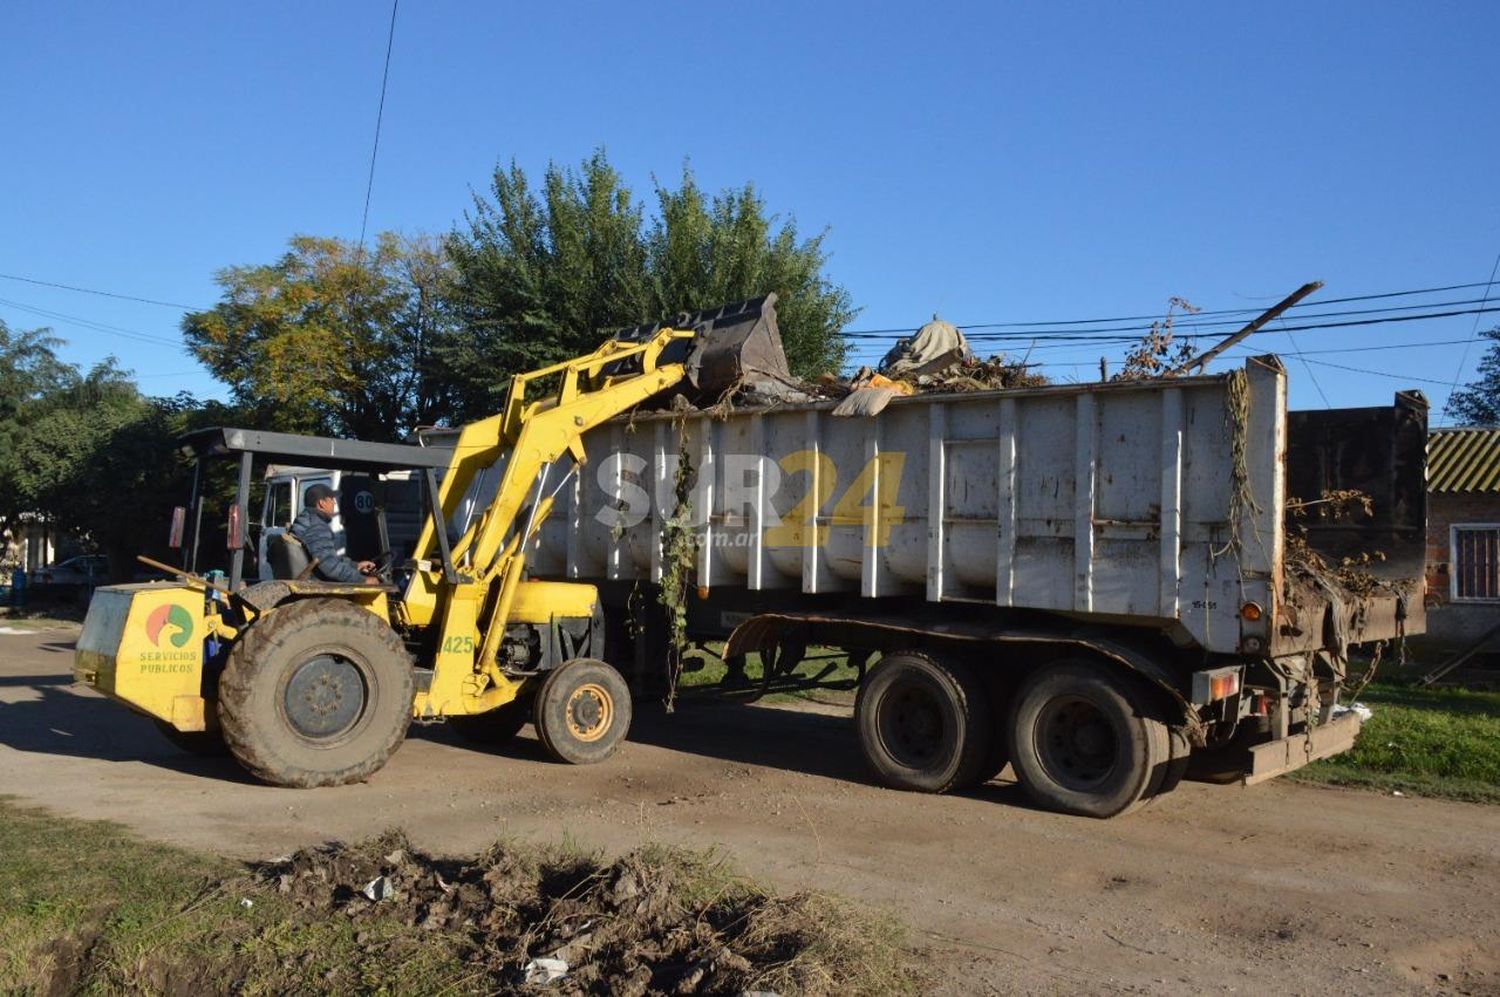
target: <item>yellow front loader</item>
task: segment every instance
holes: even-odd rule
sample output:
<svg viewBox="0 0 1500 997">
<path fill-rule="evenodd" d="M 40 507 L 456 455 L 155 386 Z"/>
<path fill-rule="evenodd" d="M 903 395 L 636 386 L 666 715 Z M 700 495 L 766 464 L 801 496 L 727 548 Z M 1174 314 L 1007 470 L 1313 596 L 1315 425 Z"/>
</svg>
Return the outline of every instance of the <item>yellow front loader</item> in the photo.
<svg viewBox="0 0 1500 997">
<path fill-rule="evenodd" d="M 681 389 L 703 403 L 745 382 L 788 382 L 772 296 L 620 334 L 589 355 L 514 377 L 502 412 L 463 428 L 452 451 L 241 430 L 208 430 L 187 441 L 201 468 L 203 457 L 239 458 L 239 490 L 227 518 L 232 564 L 223 581 L 194 573 L 206 488 L 195 487 L 194 504 L 174 515 L 174 533 L 188 552 L 178 582 L 112 586 L 96 590 L 77 649 L 77 679 L 145 713 L 184 747 L 212 750 L 224 745 L 250 772 L 275 785 L 310 787 L 360 781 L 378 770 L 400 744 L 412 719 L 448 719 L 476 738 L 498 740 L 515 734 L 529 718 L 548 752 L 566 763 L 591 763 L 610 756 L 628 731 L 632 709 L 627 683 L 603 658 L 604 626 L 597 592 L 592 585 L 532 580 L 527 575 L 527 553 L 558 494 L 582 467 L 584 433 L 645 401 Z M 427 513 L 411 559 L 379 586 L 320 582 L 297 562 L 252 585 L 243 577 L 252 467 L 255 456 L 317 467 L 414 472 L 424 478 Z M 366 497 L 344 495 L 339 504 L 364 506 Z M 189 517 L 194 525 L 191 545 L 182 538 Z"/>
</svg>

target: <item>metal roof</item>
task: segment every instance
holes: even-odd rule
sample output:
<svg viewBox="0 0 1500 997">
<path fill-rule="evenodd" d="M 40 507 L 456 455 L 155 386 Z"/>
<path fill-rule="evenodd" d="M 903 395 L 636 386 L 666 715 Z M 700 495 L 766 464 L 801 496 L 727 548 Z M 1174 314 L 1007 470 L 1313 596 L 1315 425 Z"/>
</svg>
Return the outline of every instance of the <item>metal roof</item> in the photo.
<svg viewBox="0 0 1500 997">
<path fill-rule="evenodd" d="M 1500 492 L 1500 426 L 1456 429 L 1437 429 L 1429 432 L 1427 447 L 1427 479 L 1429 492 Z"/>
<path fill-rule="evenodd" d="M 196 458 L 221 458 L 247 453 L 258 455 L 273 463 L 332 469 L 378 471 L 418 468 L 446 468 L 451 460 L 452 449 L 308 436 L 229 427 L 216 427 L 192 432 L 180 438 L 179 444 L 185 453 Z"/>
</svg>

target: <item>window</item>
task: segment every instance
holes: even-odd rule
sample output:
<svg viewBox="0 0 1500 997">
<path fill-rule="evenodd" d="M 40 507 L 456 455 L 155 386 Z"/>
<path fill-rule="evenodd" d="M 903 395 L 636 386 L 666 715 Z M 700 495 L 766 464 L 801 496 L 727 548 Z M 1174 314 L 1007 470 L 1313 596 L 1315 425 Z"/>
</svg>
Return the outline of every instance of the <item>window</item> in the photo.
<svg viewBox="0 0 1500 997">
<path fill-rule="evenodd" d="M 292 505 L 292 483 L 288 481 L 273 481 L 268 490 L 263 521 L 263 525 L 270 527 L 287 527 L 293 518 Z"/>
<path fill-rule="evenodd" d="M 1456 601 L 1477 601 L 1500 602 L 1500 526 L 1489 524 L 1477 525 L 1456 525 L 1451 527 L 1451 598 Z"/>
</svg>

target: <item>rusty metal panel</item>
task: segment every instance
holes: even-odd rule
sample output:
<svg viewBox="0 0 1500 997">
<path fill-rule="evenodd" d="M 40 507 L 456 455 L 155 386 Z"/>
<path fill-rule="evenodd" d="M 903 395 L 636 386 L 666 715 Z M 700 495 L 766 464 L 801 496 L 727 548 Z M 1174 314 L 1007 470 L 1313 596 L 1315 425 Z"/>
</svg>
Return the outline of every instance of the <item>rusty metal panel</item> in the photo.
<svg viewBox="0 0 1500 997">
<path fill-rule="evenodd" d="M 1294 533 L 1304 530 L 1309 548 L 1334 566 L 1369 553 L 1383 555 L 1363 568 L 1381 584 L 1379 589 L 1344 606 L 1351 641 L 1384 639 L 1395 635 L 1401 622 L 1408 634 L 1421 633 L 1425 627 L 1422 598 L 1425 560 L 1427 400 L 1418 392 L 1397 393 L 1394 406 L 1293 412 L 1288 414 L 1287 496 L 1305 501 L 1317 500 L 1324 492 L 1355 489 L 1370 496 L 1373 510 L 1368 515 L 1360 511 L 1338 518 L 1310 513 L 1290 520 Z M 1316 642 L 1296 641 L 1282 633 L 1277 652 L 1321 646 Z M 1305 629 L 1314 638 L 1316 626 Z"/>
</svg>

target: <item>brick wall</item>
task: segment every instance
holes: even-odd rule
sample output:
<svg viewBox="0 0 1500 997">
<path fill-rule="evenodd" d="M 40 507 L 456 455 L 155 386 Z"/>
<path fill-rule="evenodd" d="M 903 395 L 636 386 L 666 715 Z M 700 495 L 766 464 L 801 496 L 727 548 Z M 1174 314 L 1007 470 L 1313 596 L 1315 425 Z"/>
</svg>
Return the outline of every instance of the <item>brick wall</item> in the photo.
<svg viewBox="0 0 1500 997">
<path fill-rule="evenodd" d="M 1428 493 L 1428 503 L 1426 567 L 1427 581 L 1427 638 L 1413 643 L 1424 651 L 1423 658 L 1467 644 L 1500 622 L 1500 604 L 1450 603 L 1450 525 L 1500 523 L 1500 493 Z"/>
</svg>

